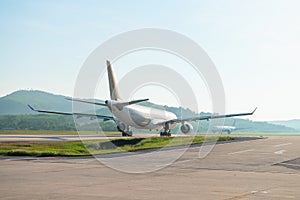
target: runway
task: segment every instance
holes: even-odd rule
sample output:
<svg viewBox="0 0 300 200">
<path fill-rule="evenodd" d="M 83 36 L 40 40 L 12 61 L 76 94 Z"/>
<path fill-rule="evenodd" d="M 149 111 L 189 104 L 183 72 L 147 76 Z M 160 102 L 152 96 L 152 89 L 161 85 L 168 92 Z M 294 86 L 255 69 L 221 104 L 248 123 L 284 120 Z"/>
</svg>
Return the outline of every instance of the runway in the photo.
<svg viewBox="0 0 300 200">
<path fill-rule="evenodd" d="M 1 199 L 123 199 L 218 199 L 226 200 L 247 199 L 300 199 L 300 153 L 299 149 L 300 137 L 296 136 L 270 136 L 262 138 L 258 138 L 250 140 L 241 140 L 237 142 L 217 144 L 207 156 L 199 159 L 199 151 L 201 147 L 193 147 L 187 150 L 180 158 L 170 165 L 154 172 L 137 174 L 120 172 L 105 165 L 94 158 L 42 158 L 38 159 L 10 157 L 0 157 L 0 172 L 1 180 L 0 185 Z M 155 153 L 155 160 L 147 159 L 149 152 L 117 155 L 102 159 L 106 159 L 121 164 L 127 159 L 133 162 L 125 166 L 120 167 L 125 169 L 144 166 L 149 167 L 157 167 L 160 162 L 167 159 L 180 149 L 163 150 Z M 143 162 L 139 161 L 144 158 Z"/>
<path fill-rule="evenodd" d="M 88 140 L 96 140 L 107 139 L 107 137 L 99 135 L 84 135 L 79 137 L 78 135 L 13 135 L 9 134 L 11 135 L 0 135 L 0 143 L 13 142 L 50 142 L 69 141 Z M 121 138 L 121 136 L 108 136 L 111 138 Z"/>
</svg>

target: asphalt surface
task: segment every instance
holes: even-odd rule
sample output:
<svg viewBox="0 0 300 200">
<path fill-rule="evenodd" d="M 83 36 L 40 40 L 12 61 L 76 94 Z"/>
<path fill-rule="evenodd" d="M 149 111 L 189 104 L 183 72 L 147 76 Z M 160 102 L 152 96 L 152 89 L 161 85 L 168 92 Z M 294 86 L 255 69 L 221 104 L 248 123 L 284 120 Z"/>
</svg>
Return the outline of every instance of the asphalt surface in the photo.
<svg viewBox="0 0 300 200">
<path fill-rule="evenodd" d="M 99 135 L 83 135 L 79 137 L 78 135 L 11 135 L 13 134 L 7 135 L 2 135 L 4 134 L 0 135 L 0 143 L 15 142 L 49 142 L 68 141 L 88 140 L 96 140 L 107 139 L 107 137 Z M 121 136 L 111 136 L 108 138 L 121 138 Z"/>
<path fill-rule="evenodd" d="M 16 135 L 12 134 L 1 134 L 0 137 L 0 143 L 17 142 L 50 142 L 69 141 L 90 140 L 100 140 L 109 139 L 114 138 L 112 139 L 125 138 L 120 135 L 110 135 L 106 136 L 101 134 L 87 135 L 59 135 L 50 135 L 44 134 L 38 135 L 27 134 L 29 135 L 24 134 L 20 135 L 21 134 Z M 146 134 L 138 133 L 134 135 L 136 136 L 134 137 L 145 137 L 160 136 L 157 134 Z"/>
<path fill-rule="evenodd" d="M 195 146 L 186 150 L 181 148 L 177 149 L 166 149 L 162 151 L 157 151 L 121 154 L 112 156 L 93 158 L 89 157 L 81 158 L 38 158 L 0 157 L 0 189 L 1 199 L 126 199 L 220 199 L 225 200 L 248 199 L 300 199 L 300 136 L 269 136 L 263 137 L 241 139 L 236 142 L 227 142 L 218 144 L 210 151 L 212 146 L 208 144 L 201 147 Z"/>
</svg>

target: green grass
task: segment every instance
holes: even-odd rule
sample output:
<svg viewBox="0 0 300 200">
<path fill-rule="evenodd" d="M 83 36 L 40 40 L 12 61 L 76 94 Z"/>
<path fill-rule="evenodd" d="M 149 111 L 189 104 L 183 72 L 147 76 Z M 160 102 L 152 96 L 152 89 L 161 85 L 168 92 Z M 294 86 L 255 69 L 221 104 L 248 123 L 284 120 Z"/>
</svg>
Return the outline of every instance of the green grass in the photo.
<svg viewBox="0 0 300 200">
<path fill-rule="evenodd" d="M 0 144 L 0 154 L 14 156 L 66 156 L 85 155 L 89 155 L 89 153 L 82 143 L 81 141 L 77 141 L 73 142 L 64 142 L 42 143 L 29 143 L 25 142 L 13 143 L 6 143 Z"/>
<path fill-rule="evenodd" d="M 20 135 L 78 135 L 77 131 L 64 131 L 46 130 L 0 130 L 0 135 L 3 134 Z M 114 136 L 121 135 L 121 133 L 119 132 L 104 132 L 103 134 L 107 135 L 108 136 Z M 80 132 L 80 135 L 90 135 L 97 134 L 97 132 L 93 131 L 86 131 L 84 132 Z"/>
<path fill-rule="evenodd" d="M 187 145 L 192 144 L 199 144 L 205 141 L 209 142 L 214 141 L 221 141 L 232 140 L 233 138 L 226 136 L 217 137 L 213 136 L 206 137 L 202 136 L 196 136 L 194 137 L 160 137 L 138 138 L 130 138 L 110 140 L 92 141 L 84 141 L 84 145 L 81 141 L 63 142 L 39 143 L 20 142 L 18 143 L 4 143 L 0 144 L 0 154 L 4 155 L 15 156 L 36 156 L 40 157 L 47 156 L 86 156 L 94 154 L 104 154 L 118 152 L 136 151 L 140 150 L 158 148 L 173 146 Z"/>
</svg>

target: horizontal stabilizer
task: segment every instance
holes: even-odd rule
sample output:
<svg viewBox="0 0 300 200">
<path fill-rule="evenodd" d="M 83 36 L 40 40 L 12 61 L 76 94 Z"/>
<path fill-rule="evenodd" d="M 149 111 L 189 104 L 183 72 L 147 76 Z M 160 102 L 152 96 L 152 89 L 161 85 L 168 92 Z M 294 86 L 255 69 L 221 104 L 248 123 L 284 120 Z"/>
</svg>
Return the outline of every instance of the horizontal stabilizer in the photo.
<svg viewBox="0 0 300 200">
<path fill-rule="evenodd" d="M 101 103 L 90 101 L 80 99 L 68 98 L 69 97 L 65 98 L 67 100 L 79 102 L 87 103 L 97 105 L 103 106 L 107 106 L 107 104 L 103 103 Z"/>
<path fill-rule="evenodd" d="M 148 99 L 142 99 L 138 100 L 133 100 L 125 103 L 128 103 L 128 105 L 134 104 L 146 101 L 150 100 Z"/>
<path fill-rule="evenodd" d="M 148 99 L 142 99 L 140 100 L 135 100 L 127 102 L 123 102 L 117 103 L 114 105 L 120 110 L 122 110 L 124 106 L 126 106 L 142 102 L 150 100 Z"/>
</svg>

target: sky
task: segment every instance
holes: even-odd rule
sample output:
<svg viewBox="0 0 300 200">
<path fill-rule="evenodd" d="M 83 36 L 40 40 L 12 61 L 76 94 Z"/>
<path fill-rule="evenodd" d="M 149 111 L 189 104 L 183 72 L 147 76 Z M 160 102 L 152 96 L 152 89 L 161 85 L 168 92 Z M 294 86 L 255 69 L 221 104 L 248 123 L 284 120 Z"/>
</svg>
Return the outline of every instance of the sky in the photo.
<svg viewBox="0 0 300 200">
<path fill-rule="evenodd" d="M 174 0 L 158 1 L 124 1 L 118 0 L 104 1 L 37 1 L 1 0 L 0 5 L 0 64 L 1 68 L 0 81 L 0 97 L 20 89 L 36 89 L 72 97 L 77 76 L 81 67 L 86 59 L 94 49 L 107 40 L 114 36 L 127 31 L 144 28 L 158 28 L 172 30 L 185 35 L 199 44 L 206 52 L 213 61 L 222 79 L 226 97 L 226 112 L 230 113 L 234 112 L 249 111 L 257 106 L 258 110 L 250 119 L 259 121 L 300 119 L 300 96 L 298 88 L 300 84 L 300 13 L 298 9 L 300 5 L 298 0 L 244 0 L 178 1 Z M 169 104 L 168 98 L 172 99 L 174 105 L 174 99 L 170 93 L 156 86 L 136 93 L 132 96 L 137 98 L 157 89 L 157 94 L 166 92 L 163 99 L 158 95 L 153 97 L 154 103 Z M 209 94 L 205 93 L 205 84 L 199 88 L 195 88 L 199 100 L 199 109 L 209 111 Z M 130 58 L 124 58 L 125 67 L 130 65 Z M 117 76 L 122 76 L 123 70 L 116 68 Z M 107 94 L 100 93 L 99 97 L 107 98 Z M 140 56 L 140 60 L 144 57 L 136 53 L 136 57 Z M 149 57 L 155 58 L 155 53 Z"/>
</svg>

